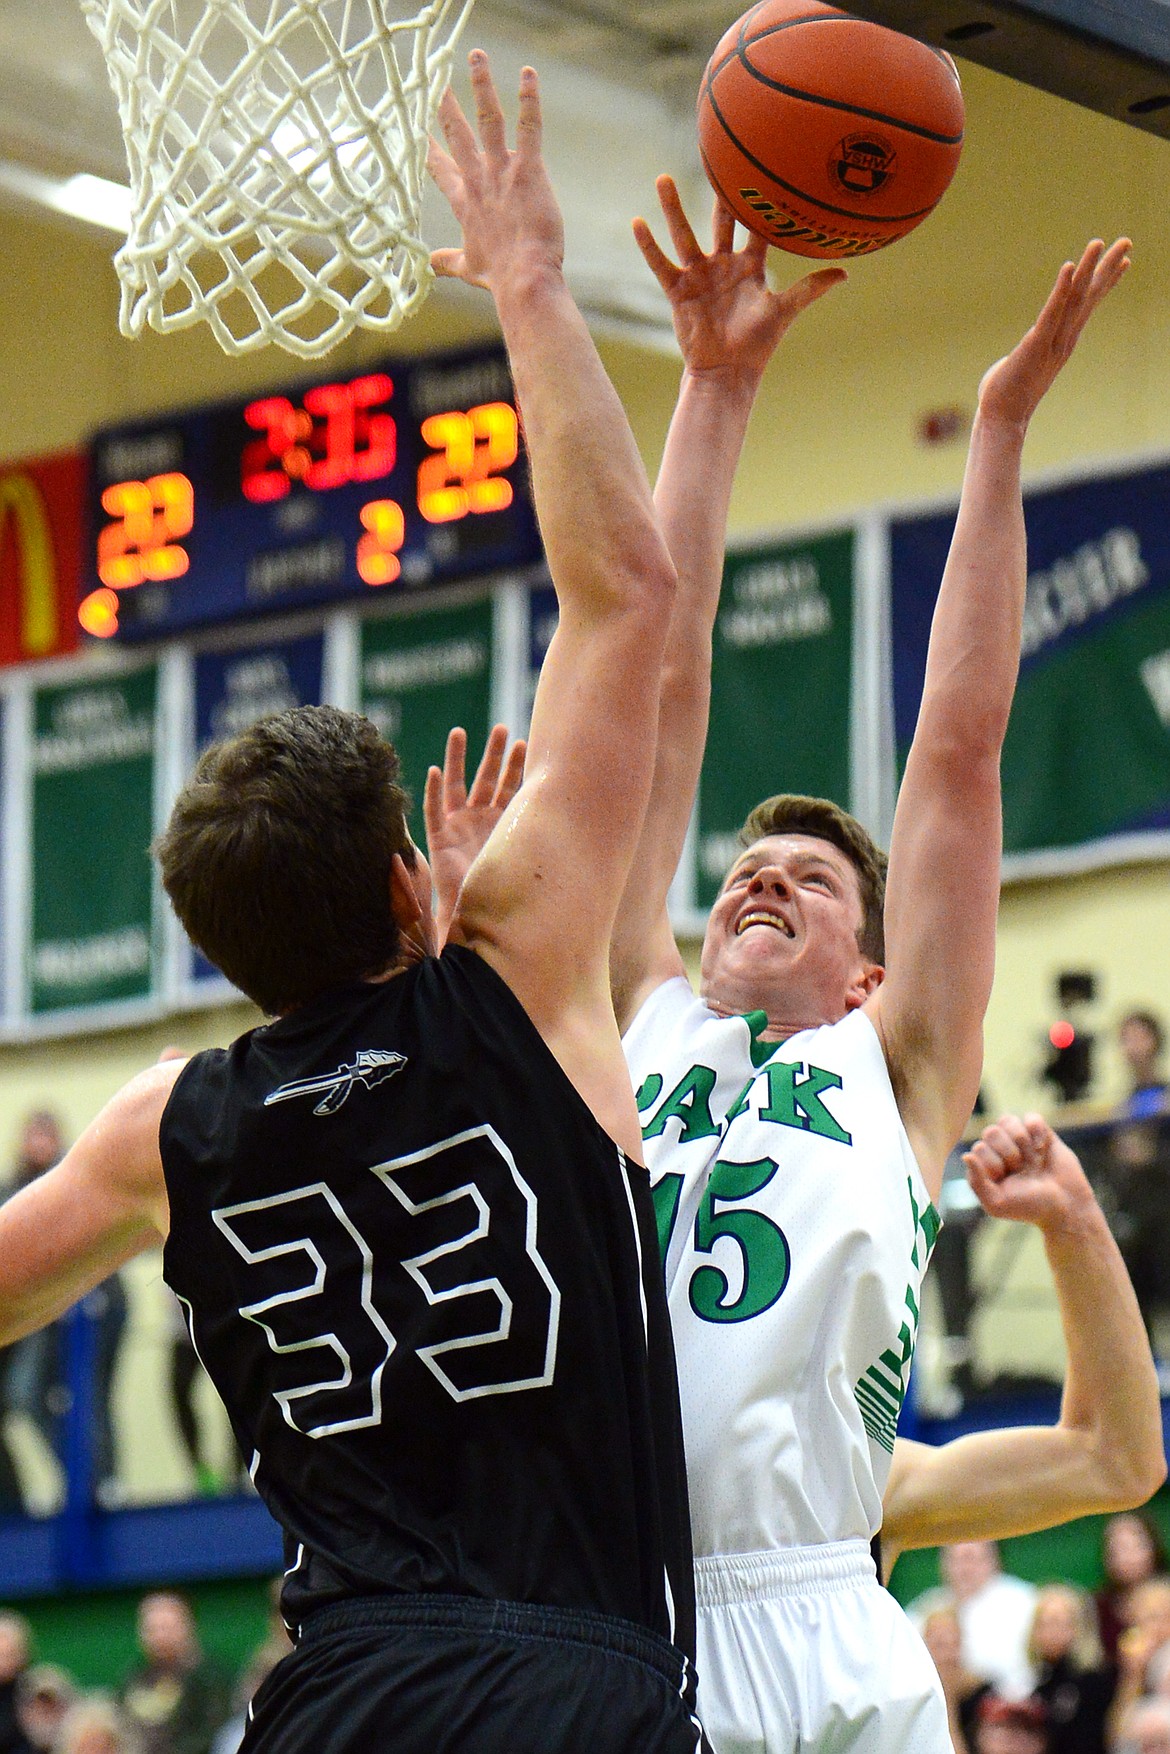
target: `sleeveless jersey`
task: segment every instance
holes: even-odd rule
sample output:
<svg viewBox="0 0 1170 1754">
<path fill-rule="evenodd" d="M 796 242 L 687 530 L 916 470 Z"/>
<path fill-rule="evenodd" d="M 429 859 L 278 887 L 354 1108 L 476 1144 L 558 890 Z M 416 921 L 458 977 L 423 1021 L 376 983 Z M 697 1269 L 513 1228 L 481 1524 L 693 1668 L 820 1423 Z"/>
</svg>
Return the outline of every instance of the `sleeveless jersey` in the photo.
<svg viewBox="0 0 1170 1754">
<path fill-rule="evenodd" d="M 679 1365 L 695 1550 L 701 1557 L 871 1538 L 876 1533 L 917 1327 L 920 1283 L 939 1224 L 898 1112 L 878 1036 L 864 1011 L 777 1043 L 761 1041 L 766 1013 L 721 1019 L 678 977 L 657 988 L 635 1018 L 624 1043 L 641 1113 Z"/>
<path fill-rule="evenodd" d="M 327 1601 L 386 1592 L 434 1592 L 598 1611 L 647 1627 L 693 1657 L 693 1587 L 678 1395 L 648 1180 L 601 1128 L 505 982 L 477 955 L 457 946 L 383 983 L 348 986 L 187 1064 L 161 1119 L 160 1142 L 171 1216 L 164 1274 L 185 1308 L 196 1347 L 225 1404 L 258 1491 L 285 1532 L 289 1568 L 283 1608 L 291 1624 Z"/>
</svg>

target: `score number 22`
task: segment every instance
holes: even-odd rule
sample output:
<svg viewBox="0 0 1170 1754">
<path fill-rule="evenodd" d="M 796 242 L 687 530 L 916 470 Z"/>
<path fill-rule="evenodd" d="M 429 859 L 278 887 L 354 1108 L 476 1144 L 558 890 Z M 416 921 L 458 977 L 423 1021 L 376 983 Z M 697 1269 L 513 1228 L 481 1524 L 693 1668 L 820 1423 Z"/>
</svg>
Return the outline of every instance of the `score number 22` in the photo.
<svg viewBox="0 0 1170 1754">
<path fill-rule="evenodd" d="M 509 403 L 495 402 L 460 411 L 449 411 L 430 416 L 421 424 L 420 437 L 435 452 L 419 464 L 416 501 L 421 515 L 430 523 L 453 522 L 469 514 L 504 510 L 512 503 L 513 486 L 502 474 L 518 456 L 518 422 L 515 410 Z M 365 530 L 357 546 L 357 571 L 368 585 L 388 584 L 398 577 L 400 568 L 397 556 L 406 532 L 402 509 L 394 500 L 375 500 L 361 507 L 360 518 Z"/>
</svg>

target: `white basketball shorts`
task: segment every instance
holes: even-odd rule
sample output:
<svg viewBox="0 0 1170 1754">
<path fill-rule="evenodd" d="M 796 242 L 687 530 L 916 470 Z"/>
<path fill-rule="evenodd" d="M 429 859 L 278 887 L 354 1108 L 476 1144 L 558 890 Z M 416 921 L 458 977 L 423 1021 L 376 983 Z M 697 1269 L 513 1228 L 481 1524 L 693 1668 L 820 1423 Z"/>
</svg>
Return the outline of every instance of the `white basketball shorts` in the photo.
<svg viewBox="0 0 1170 1754">
<path fill-rule="evenodd" d="M 885 1754 L 951 1754 L 946 1710 L 938 1677 L 921 1637 L 890 1594 L 879 1585 L 868 1547 L 858 1540 L 808 1548 L 761 1552 L 697 1560 L 699 1711 L 716 1754 Z"/>
</svg>

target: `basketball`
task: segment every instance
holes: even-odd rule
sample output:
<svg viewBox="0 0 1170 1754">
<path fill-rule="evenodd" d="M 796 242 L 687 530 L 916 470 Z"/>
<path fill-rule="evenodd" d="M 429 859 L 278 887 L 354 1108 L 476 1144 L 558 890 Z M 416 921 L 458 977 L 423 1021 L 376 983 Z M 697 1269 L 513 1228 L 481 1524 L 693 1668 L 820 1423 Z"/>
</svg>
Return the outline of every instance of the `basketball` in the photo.
<svg viewBox="0 0 1170 1754">
<path fill-rule="evenodd" d="M 698 102 L 699 143 L 706 172 L 717 193 L 741 223 L 776 245 L 801 256 L 840 259 L 871 253 L 904 236 L 931 213 L 953 177 L 962 147 L 964 110 L 957 69 L 947 53 L 816 0 L 760 0 L 724 35 L 705 69 Z"/>
</svg>

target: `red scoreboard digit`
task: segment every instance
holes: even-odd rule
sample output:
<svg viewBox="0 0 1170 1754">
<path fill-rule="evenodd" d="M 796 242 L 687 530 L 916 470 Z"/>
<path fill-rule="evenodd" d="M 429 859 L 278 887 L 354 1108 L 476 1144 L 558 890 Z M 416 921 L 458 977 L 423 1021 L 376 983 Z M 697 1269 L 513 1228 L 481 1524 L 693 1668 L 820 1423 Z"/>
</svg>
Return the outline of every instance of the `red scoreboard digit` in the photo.
<svg viewBox="0 0 1170 1754">
<path fill-rule="evenodd" d="M 244 407 L 244 422 L 265 436 L 244 446 L 241 458 L 241 490 L 247 499 L 261 503 L 288 496 L 296 480 L 312 491 L 325 491 L 353 481 L 374 481 L 391 472 L 396 460 L 396 422 L 384 406 L 393 395 L 393 382 L 389 375 L 378 372 L 343 383 L 329 383 L 306 390 L 300 407 L 284 396 L 266 397 Z"/>
<path fill-rule="evenodd" d="M 402 361 L 382 369 L 141 426 L 99 433 L 92 446 L 95 527 L 93 588 L 80 606 L 81 625 L 96 636 L 158 637 L 186 627 L 341 599 L 386 586 L 416 590 L 478 573 L 533 564 L 541 555 L 506 358 L 499 347 Z"/>
</svg>

